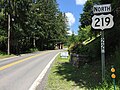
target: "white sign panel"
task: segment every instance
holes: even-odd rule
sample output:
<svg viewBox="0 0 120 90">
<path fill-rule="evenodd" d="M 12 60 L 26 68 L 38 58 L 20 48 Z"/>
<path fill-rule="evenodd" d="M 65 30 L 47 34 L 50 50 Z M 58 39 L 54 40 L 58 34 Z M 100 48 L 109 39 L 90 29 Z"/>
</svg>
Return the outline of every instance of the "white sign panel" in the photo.
<svg viewBox="0 0 120 90">
<path fill-rule="evenodd" d="M 67 58 L 69 56 L 68 52 L 61 52 L 60 56 L 62 57 L 60 58 Z"/>
<path fill-rule="evenodd" d="M 94 15 L 92 18 L 92 27 L 95 29 L 101 29 L 102 30 L 112 28 L 114 24 L 113 20 L 113 16 L 111 14 L 105 15 L 101 14 L 103 15 Z"/>
<path fill-rule="evenodd" d="M 93 12 L 94 14 L 101 13 L 106 13 L 111 12 L 111 4 L 104 4 L 102 5 L 94 5 L 93 8 Z"/>
</svg>

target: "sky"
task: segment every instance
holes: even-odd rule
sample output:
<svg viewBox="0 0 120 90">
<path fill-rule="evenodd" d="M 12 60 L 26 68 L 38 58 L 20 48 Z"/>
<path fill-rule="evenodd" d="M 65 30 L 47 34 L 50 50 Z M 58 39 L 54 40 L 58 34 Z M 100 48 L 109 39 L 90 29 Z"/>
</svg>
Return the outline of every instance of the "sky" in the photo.
<svg viewBox="0 0 120 90">
<path fill-rule="evenodd" d="M 80 24 L 79 20 L 80 16 L 81 13 L 82 15 L 83 10 L 83 6 L 87 0 L 57 0 L 57 1 L 60 11 L 64 12 L 66 15 L 68 20 L 68 24 L 70 28 L 69 34 L 70 33 L 75 32 L 73 33 L 78 34 L 78 32 L 79 28 L 78 28 Z"/>
</svg>

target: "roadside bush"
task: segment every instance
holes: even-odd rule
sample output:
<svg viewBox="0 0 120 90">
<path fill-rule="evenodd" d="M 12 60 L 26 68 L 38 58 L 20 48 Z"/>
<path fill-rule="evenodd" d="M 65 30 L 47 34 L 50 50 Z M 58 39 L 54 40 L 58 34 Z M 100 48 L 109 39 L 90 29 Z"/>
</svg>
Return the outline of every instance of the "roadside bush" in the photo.
<svg viewBox="0 0 120 90">
<path fill-rule="evenodd" d="M 69 48 L 69 53 L 72 53 L 84 55 L 88 55 L 88 47 L 84 47 L 86 46 L 80 43 L 75 43 L 77 44 L 71 44 Z"/>
<path fill-rule="evenodd" d="M 101 51 L 100 53 L 101 49 L 100 42 L 100 37 L 97 37 L 96 39 L 86 45 L 85 47 L 88 47 L 88 53 L 92 61 L 93 60 L 100 60 Z"/>
<path fill-rule="evenodd" d="M 91 42 L 86 45 L 79 43 L 77 44 L 73 44 L 69 47 L 69 51 L 70 53 L 74 53 L 82 55 L 88 55 L 89 57 L 89 59 L 94 60 L 98 59 L 99 61 L 100 59 L 100 37 L 97 38 Z"/>
<path fill-rule="evenodd" d="M 0 50 L 0 55 L 6 55 L 6 53 L 1 51 Z"/>
<path fill-rule="evenodd" d="M 119 80 L 119 85 L 120 83 L 120 75 L 119 77 L 120 73 L 120 47 L 117 47 L 115 52 L 113 56 L 112 56 L 110 60 L 111 60 L 112 63 L 116 69 L 116 72 L 117 80 Z"/>
<path fill-rule="evenodd" d="M 34 52 L 39 51 L 37 48 L 32 48 L 31 47 L 30 52 Z"/>
</svg>

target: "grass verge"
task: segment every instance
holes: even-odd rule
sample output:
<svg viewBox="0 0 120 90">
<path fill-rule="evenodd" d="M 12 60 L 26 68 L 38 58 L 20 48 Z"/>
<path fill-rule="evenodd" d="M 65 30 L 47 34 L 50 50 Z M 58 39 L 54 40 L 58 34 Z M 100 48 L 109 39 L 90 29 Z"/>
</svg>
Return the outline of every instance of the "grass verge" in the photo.
<svg viewBox="0 0 120 90">
<path fill-rule="evenodd" d="M 8 58 L 13 56 L 15 55 L 4 55 L 0 54 L 0 59 Z"/>
<path fill-rule="evenodd" d="M 56 59 L 56 60 L 50 71 L 50 73 L 48 77 L 48 81 L 46 85 L 45 90 L 113 90 L 113 86 L 111 82 L 112 81 L 110 77 L 110 73 L 109 72 L 106 76 L 110 78 L 109 83 L 104 82 L 106 83 L 101 84 L 101 63 L 100 61 L 89 63 L 91 64 L 87 64 L 83 66 L 80 66 L 80 68 L 76 68 L 72 66 L 69 62 L 69 57 L 65 59 L 61 58 L 60 59 L 60 54 Z M 118 86 L 116 90 L 120 90 L 120 89 Z"/>
<path fill-rule="evenodd" d="M 16 55 L 10 54 L 12 55 L 8 55 L 4 52 L 1 52 L 0 50 L 0 59 L 8 58 L 14 56 Z"/>
</svg>

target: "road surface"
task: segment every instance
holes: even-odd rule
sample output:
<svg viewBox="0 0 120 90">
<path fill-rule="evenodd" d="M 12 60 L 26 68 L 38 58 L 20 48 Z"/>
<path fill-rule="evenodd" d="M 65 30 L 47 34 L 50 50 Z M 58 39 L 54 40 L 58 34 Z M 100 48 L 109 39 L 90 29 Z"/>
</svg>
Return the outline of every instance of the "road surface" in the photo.
<svg viewBox="0 0 120 90">
<path fill-rule="evenodd" d="M 30 90 L 31 87 L 35 81 L 44 69 L 52 59 L 59 51 L 60 53 L 60 50 L 54 50 L 52 51 L 48 51 L 38 52 L 30 54 L 28 54 L 21 56 L 8 59 L 6 59 L 0 60 L 0 90 Z"/>
</svg>

